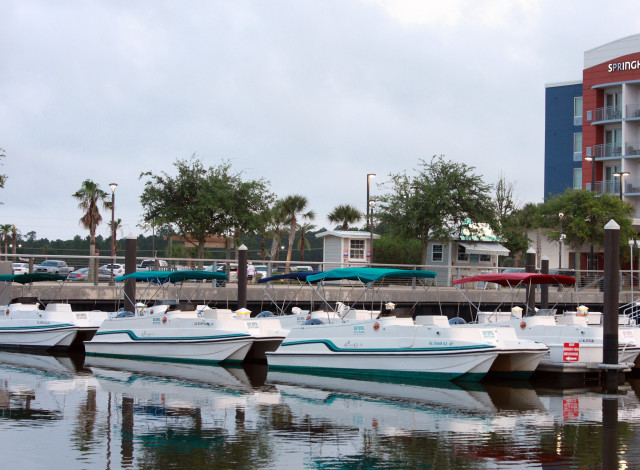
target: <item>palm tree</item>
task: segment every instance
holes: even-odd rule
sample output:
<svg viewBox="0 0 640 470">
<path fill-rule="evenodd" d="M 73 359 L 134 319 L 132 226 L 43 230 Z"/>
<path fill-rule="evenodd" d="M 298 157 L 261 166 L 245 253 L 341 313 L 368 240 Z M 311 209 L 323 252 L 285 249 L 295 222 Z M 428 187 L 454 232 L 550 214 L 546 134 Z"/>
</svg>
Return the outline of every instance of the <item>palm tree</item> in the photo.
<svg viewBox="0 0 640 470">
<path fill-rule="evenodd" d="M 306 238 L 306 234 L 317 227 L 313 224 L 309 223 L 305 223 L 299 226 L 300 232 L 299 248 L 300 254 L 300 260 L 304 262 L 304 250 L 310 246 L 309 242 Z"/>
<path fill-rule="evenodd" d="M 0 242 L 4 241 L 5 260 L 8 260 L 8 254 L 9 252 L 8 247 L 9 243 L 9 239 L 13 226 L 12 224 L 2 224 L 4 225 L 0 225 L 0 238 L 1 236 Z"/>
<path fill-rule="evenodd" d="M 115 248 L 116 253 L 117 251 L 117 238 L 116 236 L 119 230 L 121 238 L 123 236 L 122 219 L 118 218 L 113 221 L 113 227 L 111 221 L 108 222 L 109 232 L 110 237 L 114 237 L 115 241 L 114 241 L 113 245 Z"/>
<path fill-rule="evenodd" d="M 15 255 L 17 252 L 17 246 L 19 231 L 14 225 L 11 226 L 12 244 L 13 244 L 12 253 Z M 14 261 L 17 261 L 16 257 L 14 257 Z"/>
<path fill-rule="evenodd" d="M 315 214 L 312 210 L 303 213 L 308 203 L 307 198 L 301 195 L 289 195 L 282 200 L 283 209 L 289 223 L 289 240 L 286 261 L 285 273 L 288 273 L 291 259 L 295 235 L 299 226 L 298 223 L 298 217 L 311 220 L 315 219 Z"/>
<path fill-rule="evenodd" d="M 271 210 L 271 223 L 270 221 L 271 228 L 270 232 L 272 233 L 272 243 L 269 256 L 271 261 L 278 259 L 280 238 L 281 237 L 281 233 L 287 221 L 287 215 L 284 210 L 282 200 L 275 201 L 276 202 Z"/>
<path fill-rule="evenodd" d="M 333 223 L 341 223 L 341 230 L 346 231 L 348 230 L 350 224 L 353 224 L 357 222 L 362 219 L 363 215 L 356 207 L 346 204 L 348 205 L 340 205 L 336 206 L 333 210 L 328 216 L 328 220 Z"/>
<path fill-rule="evenodd" d="M 105 209 L 111 208 L 111 201 L 108 200 L 108 193 L 100 189 L 99 185 L 88 179 L 82 183 L 81 188 L 72 195 L 75 198 L 79 201 L 78 207 L 85 213 L 80 220 L 81 225 L 90 231 L 90 256 L 94 256 L 95 252 L 95 234 L 97 226 L 101 223 L 102 217 L 99 211 L 99 205 L 100 201 Z M 94 263 L 90 263 L 88 279 L 91 283 L 95 278 L 95 267 Z"/>
</svg>

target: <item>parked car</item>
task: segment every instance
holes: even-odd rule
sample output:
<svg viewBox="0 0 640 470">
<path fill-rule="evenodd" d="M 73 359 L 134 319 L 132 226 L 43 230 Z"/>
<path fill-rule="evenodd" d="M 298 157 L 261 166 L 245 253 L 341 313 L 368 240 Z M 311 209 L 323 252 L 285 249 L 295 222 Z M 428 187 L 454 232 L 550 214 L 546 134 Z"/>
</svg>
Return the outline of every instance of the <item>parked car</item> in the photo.
<svg viewBox="0 0 640 470">
<path fill-rule="evenodd" d="M 156 269 L 156 263 L 157 261 L 157 266 L 160 270 L 168 268 L 168 264 L 167 261 L 159 259 L 158 260 L 150 259 L 145 259 L 141 263 L 137 265 L 137 271 L 152 271 Z"/>
<path fill-rule="evenodd" d="M 47 260 L 34 267 L 34 273 L 45 273 L 56 274 L 64 276 L 68 276 L 68 274 L 75 270 L 73 267 L 67 265 L 66 261 L 56 260 Z"/>
<path fill-rule="evenodd" d="M 87 281 L 88 277 L 89 267 L 80 268 L 70 273 L 67 277 L 67 281 Z M 108 281 L 111 279 L 110 272 L 106 273 L 100 270 L 100 267 L 98 270 L 98 281 Z"/>
<path fill-rule="evenodd" d="M 98 271 L 99 276 L 99 280 L 102 280 L 105 275 L 109 281 L 111 277 L 111 269 L 113 265 L 113 274 L 114 278 L 125 274 L 125 269 L 124 265 L 120 264 L 108 264 L 100 267 Z"/>
<path fill-rule="evenodd" d="M 256 274 L 256 278 L 255 281 L 256 281 L 264 277 L 267 277 L 268 271 L 268 267 L 265 265 L 255 265 Z"/>
<path fill-rule="evenodd" d="M 26 263 L 12 263 L 12 267 L 13 273 L 14 275 L 23 274 L 27 274 L 29 271 L 29 265 Z"/>
<path fill-rule="evenodd" d="M 67 276 L 67 280 L 72 281 L 86 281 L 88 278 L 88 274 L 89 268 L 81 268 L 72 272 Z"/>
<path fill-rule="evenodd" d="M 292 272 L 296 272 L 313 271 L 313 268 L 310 266 L 303 265 L 299 265 L 297 266 L 292 266 L 291 271 Z"/>
</svg>

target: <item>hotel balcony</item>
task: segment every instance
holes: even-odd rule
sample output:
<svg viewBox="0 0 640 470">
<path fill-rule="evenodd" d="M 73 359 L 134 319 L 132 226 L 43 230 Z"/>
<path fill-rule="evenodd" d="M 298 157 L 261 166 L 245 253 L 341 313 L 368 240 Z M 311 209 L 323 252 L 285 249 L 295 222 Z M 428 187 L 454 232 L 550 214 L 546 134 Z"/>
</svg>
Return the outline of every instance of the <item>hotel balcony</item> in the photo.
<svg viewBox="0 0 640 470">
<path fill-rule="evenodd" d="M 617 121 L 622 119 L 622 106 L 607 106 L 609 107 L 596 108 L 594 111 L 594 121 L 592 124 L 603 121 Z"/>
<path fill-rule="evenodd" d="M 593 192 L 596 194 L 601 194 L 605 193 L 619 195 L 620 193 L 620 183 L 619 178 L 615 180 L 605 181 L 598 181 L 594 183 Z M 640 196 L 640 179 L 625 178 L 623 182 L 624 186 L 623 191 L 623 196 Z"/>
<path fill-rule="evenodd" d="M 626 113 L 625 117 L 628 119 L 633 119 L 640 118 L 640 104 L 628 104 L 630 105 L 626 105 Z"/>
<path fill-rule="evenodd" d="M 593 156 L 597 159 L 619 159 L 622 155 L 622 147 L 618 144 L 601 144 L 593 146 Z"/>
</svg>

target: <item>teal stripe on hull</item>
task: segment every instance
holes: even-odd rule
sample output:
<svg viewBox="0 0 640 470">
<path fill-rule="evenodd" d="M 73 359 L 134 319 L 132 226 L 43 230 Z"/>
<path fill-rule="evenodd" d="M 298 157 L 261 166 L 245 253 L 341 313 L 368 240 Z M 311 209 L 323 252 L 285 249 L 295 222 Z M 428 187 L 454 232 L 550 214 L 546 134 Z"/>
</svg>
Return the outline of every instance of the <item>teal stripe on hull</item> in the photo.
<svg viewBox="0 0 640 470">
<path fill-rule="evenodd" d="M 214 360 L 192 359 L 187 359 L 189 358 L 182 359 L 160 356 L 149 356 L 130 354 L 117 354 L 109 353 L 87 352 L 84 354 L 87 356 L 104 357 L 133 359 L 143 361 L 158 362 L 183 363 L 207 365 L 218 364 L 222 362 L 226 364 L 241 363 L 241 361 L 233 360 Z"/>
<path fill-rule="evenodd" d="M 323 344 L 332 352 L 362 353 L 371 352 L 375 353 L 380 352 L 384 353 L 395 352 L 470 352 L 495 349 L 495 346 L 486 344 L 480 345 L 459 346 L 451 347 L 443 346 L 424 348 L 417 348 L 413 347 L 409 348 L 341 348 L 337 346 L 330 340 L 323 339 L 321 340 L 306 340 L 286 342 L 281 343 L 281 347 L 315 344 Z"/>
<path fill-rule="evenodd" d="M 378 377 L 399 378 L 407 378 L 415 380 L 434 381 L 453 381 L 462 374 L 454 373 L 420 372 L 416 371 L 397 371 L 378 369 L 369 370 L 357 369 L 335 368 L 326 368 L 320 367 L 269 365 L 269 370 L 293 371 L 306 374 L 316 374 L 329 373 L 336 376 L 352 377 L 369 377 L 374 378 Z M 479 381 L 484 377 L 484 374 L 476 374 L 479 376 L 474 380 Z"/>
<path fill-rule="evenodd" d="M 0 332 L 5 331 L 28 330 L 41 330 L 48 331 L 46 330 L 58 329 L 71 328 L 75 325 L 69 324 L 57 324 L 55 325 L 49 325 L 27 326 L 5 327 L 0 327 Z"/>
<path fill-rule="evenodd" d="M 246 338 L 251 337 L 251 335 L 242 333 L 234 334 L 210 336 L 184 337 L 139 337 L 130 330 L 117 330 L 115 331 L 98 331 L 95 336 L 101 336 L 117 334 L 127 334 L 133 341 L 178 341 L 182 342 L 189 341 L 197 341 L 217 339 L 223 340 L 228 339 Z"/>
</svg>

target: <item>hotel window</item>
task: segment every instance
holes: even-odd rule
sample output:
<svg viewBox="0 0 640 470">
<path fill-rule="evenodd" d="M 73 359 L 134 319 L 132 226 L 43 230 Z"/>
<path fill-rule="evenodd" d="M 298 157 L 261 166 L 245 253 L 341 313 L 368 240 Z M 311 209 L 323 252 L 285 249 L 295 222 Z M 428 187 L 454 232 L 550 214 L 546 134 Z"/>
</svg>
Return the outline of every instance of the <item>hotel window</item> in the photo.
<svg viewBox="0 0 640 470">
<path fill-rule="evenodd" d="M 578 162 L 582 161 L 582 132 L 577 132 L 579 133 L 574 133 L 573 146 L 573 161 L 577 161 Z"/>
<path fill-rule="evenodd" d="M 458 245 L 458 258 L 457 256 L 458 261 L 469 261 L 469 256 L 470 255 L 466 254 L 466 251 L 464 247 L 460 245 Z"/>
<path fill-rule="evenodd" d="M 582 189 L 582 169 L 580 168 L 574 168 L 573 171 L 573 189 Z"/>
<path fill-rule="evenodd" d="M 489 262 L 491 261 L 491 257 L 490 255 L 482 254 L 480 256 L 480 261 L 483 262 Z"/>
<path fill-rule="evenodd" d="M 365 242 L 364 240 L 350 240 L 350 259 L 363 259 L 365 258 L 364 254 Z"/>
<path fill-rule="evenodd" d="M 432 248 L 432 262 L 442 262 L 443 260 L 443 245 L 439 244 L 434 244 Z"/>
<path fill-rule="evenodd" d="M 582 125 L 583 103 L 583 98 L 581 97 L 574 97 L 574 125 L 576 126 L 580 126 Z"/>
</svg>

